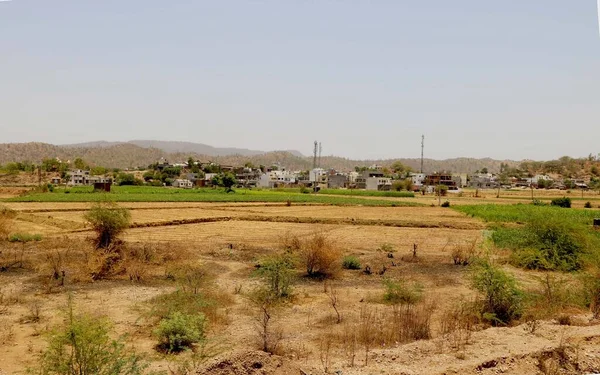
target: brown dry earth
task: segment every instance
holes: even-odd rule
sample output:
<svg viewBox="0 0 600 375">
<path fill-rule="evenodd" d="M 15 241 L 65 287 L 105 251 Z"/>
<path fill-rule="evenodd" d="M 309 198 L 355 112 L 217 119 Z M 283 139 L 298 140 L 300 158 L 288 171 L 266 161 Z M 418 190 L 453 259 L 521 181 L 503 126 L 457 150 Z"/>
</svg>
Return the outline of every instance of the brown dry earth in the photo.
<svg viewBox="0 0 600 375">
<path fill-rule="evenodd" d="M 278 311 L 273 322 L 284 331 L 278 357 L 257 352 L 256 312 L 244 294 L 260 282 L 251 276 L 255 260 L 261 256 L 278 250 L 283 239 L 289 234 L 308 236 L 320 231 L 335 240 L 345 255 L 352 254 L 375 269 L 387 266 L 386 277 L 399 278 L 423 284 L 426 300 L 437 301 L 432 325 L 434 339 L 372 350 L 368 366 L 364 366 L 364 351 L 357 350 L 354 367 L 350 367 L 347 354 L 339 345 L 332 348 L 329 373 L 354 374 L 540 374 L 556 362 L 557 374 L 590 374 L 600 370 L 600 326 L 588 325 L 588 317 L 579 317 L 583 326 L 562 326 L 550 321 L 544 322 L 532 335 L 526 325 L 509 328 L 492 328 L 474 333 L 470 343 L 461 351 L 450 348 L 447 337 L 439 336 L 439 321 L 445 309 L 463 296 L 472 296 L 465 269 L 452 264 L 450 254 L 452 247 L 479 239 L 484 227 L 482 223 L 451 210 L 437 207 L 374 207 L 284 206 L 259 204 L 160 203 L 126 203 L 138 228 L 129 229 L 123 237 L 125 241 L 158 243 L 192 251 L 197 257 L 189 261 L 203 263 L 218 271 L 216 286 L 234 300 L 226 312 L 228 323 L 212 327 L 209 341 L 219 343 L 219 355 L 195 373 L 204 374 L 324 374 L 320 338 L 335 328 L 334 313 L 320 281 L 300 280 L 294 290 L 296 296 L 290 305 Z M 40 291 L 33 276 L 26 272 L 0 273 L 0 291 L 4 296 L 18 298 L 0 317 L 0 374 L 16 374 L 31 366 L 44 346 L 43 332 L 61 321 L 61 312 L 66 303 L 66 293 L 47 294 Z M 165 357 L 154 350 L 155 341 L 140 315 L 150 298 L 174 290 L 173 285 L 151 280 L 138 284 L 116 280 L 75 284 L 69 288 L 79 309 L 110 317 L 118 334 L 128 334 L 131 342 L 151 363 L 154 370 L 169 370 L 178 358 Z M 10 207 L 19 211 L 16 223 L 18 231 L 78 239 L 90 236 L 82 216 L 89 205 L 78 203 L 9 203 Z M 364 275 L 361 271 L 344 271 L 335 284 L 340 293 L 340 308 L 345 322 L 353 322 L 363 305 L 368 303 L 378 310 L 386 307 L 377 303 L 383 292 L 382 275 Z M 38 323 L 23 322 L 35 300 L 42 305 L 42 320 Z M 377 249 L 383 244 L 389 244 L 396 250 L 393 260 Z M 536 274 L 510 269 L 522 281 L 530 280 Z M 186 223 L 180 221 L 230 218 L 226 221 Z M 418 260 L 412 259 L 413 244 L 418 244 Z"/>
</svg>

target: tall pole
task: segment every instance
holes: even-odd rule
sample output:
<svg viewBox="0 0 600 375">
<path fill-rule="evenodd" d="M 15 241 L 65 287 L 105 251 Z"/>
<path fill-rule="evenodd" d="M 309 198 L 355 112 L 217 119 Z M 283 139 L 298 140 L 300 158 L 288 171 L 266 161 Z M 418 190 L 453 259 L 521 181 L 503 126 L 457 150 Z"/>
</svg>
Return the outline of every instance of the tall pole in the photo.
<svg viewBox="0 0 600 375">
<path fill-rule="evenodd" d="M 423 173 L 423 169 L 424 153 L 424 135 L 422 135 L 421 152 L 421 160 L 420 171 L 421 175 Z"/>
<path fill-rule="evenodd" d="M 321 158 L 322 150 L 322 146 L 321 142 L 320 141 L 318 146 L 319 146 L 318 163 L 318 168 L 321 168 Z"/>
<path fill-rule="evenodd" d="M 317 157 L 318 143 L 315 139 L 314 143 L 313 160 L 313 169 L 316 169 L 317 167 Z"/>
</svg>

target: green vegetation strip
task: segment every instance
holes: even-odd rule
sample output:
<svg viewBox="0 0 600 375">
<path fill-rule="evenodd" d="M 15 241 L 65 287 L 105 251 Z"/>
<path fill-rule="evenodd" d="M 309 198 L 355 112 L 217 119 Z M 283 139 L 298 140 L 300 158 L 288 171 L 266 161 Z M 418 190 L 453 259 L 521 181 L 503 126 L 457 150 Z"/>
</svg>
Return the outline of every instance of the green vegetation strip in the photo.
<svg viewBox="0 0 600 375">
<path fill-rule="evenodd" d="M 344 206 L 348 205 L 379 206 L 393 207 L 398 206 L 422 206 L 422 204 L 413 202 L 367 199 L 342 196 L 338 197 L 315 194 L 303 194 L 299 192 L 283 192 L 275 190 L 248 190 L 242 189 L 229 193 L 222 189 L 181 189 L 158 187 L 122 186 L 113 188 L 110 193 L 93 192 L 92 188 L 57 189 L 53 192 L 41 193 L 33 193 L 5 200 L 9 202 L 98 202 L 103 201 L 126 202 L 275 202 L 308 203 Z"/>
<path fill-rule="evenodd" d="M 495 245 L 499 247 L 512 250 L 511 261 L 514 265 L 529 269 L 571 271 L 577 270 L 590 266 L 600 266 L 600 231 L 594 229 L 592 225 L 594 218 L 600 216 L 597 211 L 528 204 L 518 204 L 516 205 L 494 205 L 458 206 L 453 208 L 474 217 L 478 217 L 490 223 L 493 230 L 491 238 Z"/>
</svg>

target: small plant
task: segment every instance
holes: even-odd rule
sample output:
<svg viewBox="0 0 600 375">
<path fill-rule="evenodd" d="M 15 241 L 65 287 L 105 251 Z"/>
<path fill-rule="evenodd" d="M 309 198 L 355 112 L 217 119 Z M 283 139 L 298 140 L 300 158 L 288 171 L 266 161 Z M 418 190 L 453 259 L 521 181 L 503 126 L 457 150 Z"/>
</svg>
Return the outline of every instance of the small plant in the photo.
<svg viewBox="0 0 600 375">
<path fill-rule="evenodd" d="M 551 205 L 565 208 L 571 208 L 571 198 L 565 197 L 561 197 L 563 198 L 556 198 L 551 201 Z"/>
<path fill-rule="evenodd" d="M 154 332 L 159 341 L 158 348 L 168 353 L 175 353 L 192 348 L 193 344 L 200 342 L 204 339 L 205 319 L 203 314 L 186 314 L 179 312 L 175 312 L 160 321 L 158 327 Z"/>
<path fill-rule="evenodd" d="M 407 285 L 405 281 L 401 280 L 384 279 L 383 283 L 386 289 L 383 299 L 388 303 L 393 304 L 414 304 L 421 300 L 422 296 L 422 288 L 419 284 Z"/>
<path fill-rule="evenodd" d="M 342 266 L 344 269 L 355 270 L 360 270 L 361 266 L 360 262 L 358 258 L 354 256 L 347 256 L 343 258 Z"/>
<path fill-rule="evenodd" d="M 547 206 L 548 204 L 544 202 L 543 201 L 538 199 L 534 199 L 532 202 L 532 205 L 537 206 Z"/>
<path fill-rule="evenodd" d="M 584 208 L 592 208 L 592 206 L 591 202 L 587 201 L 589 202 L 587 202 L 584 204 Z"/>
<path fill-rule="evenodd" d="M 384 243 L 376 250 L 386 253 L 391 253 L 395 252 L 395 249 L 393 245 L 389 243 Z"/>
<path fill-rule="evenodd" d="M 442 207 L 450 207 L 450 202 L 448 201 L 446 201 L 442 203 L 441 206 Z"/>
</svg>

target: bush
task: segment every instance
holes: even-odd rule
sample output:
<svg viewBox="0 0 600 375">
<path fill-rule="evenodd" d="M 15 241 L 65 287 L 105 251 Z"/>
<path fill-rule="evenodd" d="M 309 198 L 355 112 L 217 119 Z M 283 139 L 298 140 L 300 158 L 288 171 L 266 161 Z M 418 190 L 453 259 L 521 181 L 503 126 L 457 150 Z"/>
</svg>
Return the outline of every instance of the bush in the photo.
<svg viewBox="0 0 600 375">
<path fill-rule="evenodd" d="M 309 277 L 330 277 L 334 276 L 339 266 L 340 251 L 324 234 L 316 234 L 301 244 L 300 255 L 303 263 L 306 267 L 306 272 Z"/>
<path fill-rule="evenodd" d="M 259 263 L 259 267 L 256 271 L 258 275 L 264 279 L 267 284 L 270 293 L 276 298 L 283 298 L 291 296 L 291 286 L 294 276 L 294 262 L 291 256 L 287 254 L 282 255 L 275 255 L 265 258 Z"/>
<path fill-rule="evenodd" d="M 163 350 L 169 353 L 175 353 L 187 349 L 191 349 L 194 344 L 202 341 L 205 337 L 204 333 L 205 323 L 204 315 L 200 314 L 186 314 L 179 312 L 175 312 L 161 320 L 157 328 L 154 332 L 159 341 L 158 347 Z"/>
<path fill-rule="evenodd" d="M 571 208 L 571 199 L 567 197 L 564 197 L 560 198 L 556 198 L 551 201 L 551 205 L 565 208 Z"/>
<path fill-rule="evenodd" d="M 587 202 L 584 204 L 584 208 L 592 208 L 592 206 L 591 202 L 587 201 L 589 202 Z"/>
<path fill-rule="evenodd" d="M 127 228 L 130 224 L 131 217 L 128 209 L 120 207 L 112 202 L 96 203 L 85 215 L 85 219 L 90 223 L 93 229 L 97 233 L 96 246 L 98 248 L 109 248 L 119 234 Z"/>
<path fill-rule="evenodd" d="M 384 295 L 384 301 L 393 304 L 414 304 L 420 301 L 422 297 L 422 288 L 419 284 L 407 285 L 405 281 L 401 280 L 397 281 L 385 278 L 383 282 L 386 288 L 386 291 Z"/>
<path fill-rule="evenodd" d="M 359 260 L 357 257 L 353 256 L 347 256 L 343 258 L 342 266 L 344 269 L 357 270 L 361 269 L 361 265 Z"/>
<path fill-rule="evenodd" d="M 450 202 L 448 201 L 446 201 L 442 203 L 441 206 L 442 207 L 450 207 Z"/>
<path fill-rule="evenodd" d="M 300 189 L 300 193 L 305 194 L 309 194 L 311 191 L 307 187 L 303 186 Z"/>
<path fill-rule="evenodd" d="M 141 375 L 147 366 L 140 356 L 126 350 L 123 338 L 115 340 L 111 339 L 109 330 L 110 324 L 106 319 L 100 319 L 86 315 L 75 315 L 70 304 L 66 326 L 51 331 L 48 337 L 48 346 L 42 353 L 40 357 L 37 372 L 44 374 L 66 375 L 81 374 Z"/>
<path fill-rule="evenodd" d="M 473 288 L 477 290 L 483 297 L 481 301 L 481 311 L 483 318 L 493 325 L 503 325 L 508 324 L 514 320 L 520 318 L 523 312 L 523 293 L 519 288 L 514 278 L 497 266 L 486 260 L 479 263 L 475 268 L 471 280 Z"/>
</svg>

